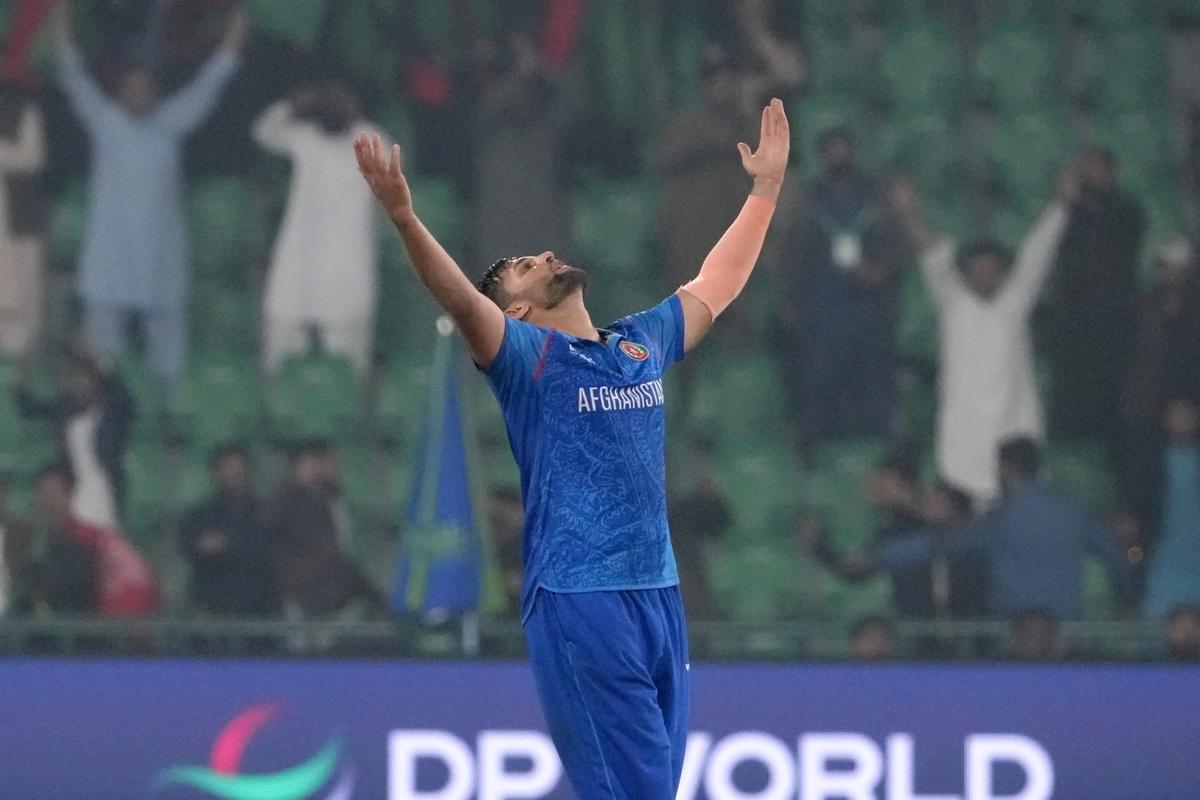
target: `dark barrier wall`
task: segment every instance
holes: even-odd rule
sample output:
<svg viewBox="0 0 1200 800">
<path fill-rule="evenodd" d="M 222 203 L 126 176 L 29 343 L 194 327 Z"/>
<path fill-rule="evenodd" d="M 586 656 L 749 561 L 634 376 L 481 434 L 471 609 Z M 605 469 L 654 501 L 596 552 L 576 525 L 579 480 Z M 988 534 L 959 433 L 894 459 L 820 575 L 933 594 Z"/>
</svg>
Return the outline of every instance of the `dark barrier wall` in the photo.
<svg viewBox="0 0 1200 800">
<path fill-rule="evenodd" d="M 405 800 L 504 800 L 571 796 L 541 723 L 527 666 L 507 663 L 64 661 L 0 660 L 0 798 L 30 800 L 108 800 L 210 798 L 229 800 Z M 744 666 L 695 664 L 694 719 L 680 797 L 719 800 L 997 800 L 1001 798 L 1083 800 L 1194 800 L 1200 796 L 1200 670 L 1157 667 Z"/>
</svg>

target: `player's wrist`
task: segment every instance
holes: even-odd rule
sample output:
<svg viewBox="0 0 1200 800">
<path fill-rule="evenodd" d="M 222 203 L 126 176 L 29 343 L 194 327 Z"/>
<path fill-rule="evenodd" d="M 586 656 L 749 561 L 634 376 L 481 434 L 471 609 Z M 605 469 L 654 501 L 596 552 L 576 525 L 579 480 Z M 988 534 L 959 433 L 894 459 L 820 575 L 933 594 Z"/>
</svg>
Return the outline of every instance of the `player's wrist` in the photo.
<svg viewBox="0 0 1200 800">
<path fill-rule="evenodd" d="M 764 198 L 774 203 L 777 201 L 781 191 L 782 182 L 782 178 L 777 178 L 762 176 L 756 176 L 753 180 L 751 195 Z"/>
</svg>

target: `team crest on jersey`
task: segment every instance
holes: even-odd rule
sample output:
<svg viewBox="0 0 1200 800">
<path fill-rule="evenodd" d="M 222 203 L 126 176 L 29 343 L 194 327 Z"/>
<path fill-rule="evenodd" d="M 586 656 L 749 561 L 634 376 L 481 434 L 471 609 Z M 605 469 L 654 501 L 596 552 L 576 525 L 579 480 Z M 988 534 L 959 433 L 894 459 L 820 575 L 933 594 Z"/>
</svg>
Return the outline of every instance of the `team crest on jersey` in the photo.
<svg viewBox="0 0 1200 800">
<path fill-rule="evenodd" d="M 640 344 L 623 340 L 619 343 L 619 347 L 623 353 L 632 359 L 639 362 L 644 361 L 649 357 L 649 352 L 648 348 Z"/>
</svg>

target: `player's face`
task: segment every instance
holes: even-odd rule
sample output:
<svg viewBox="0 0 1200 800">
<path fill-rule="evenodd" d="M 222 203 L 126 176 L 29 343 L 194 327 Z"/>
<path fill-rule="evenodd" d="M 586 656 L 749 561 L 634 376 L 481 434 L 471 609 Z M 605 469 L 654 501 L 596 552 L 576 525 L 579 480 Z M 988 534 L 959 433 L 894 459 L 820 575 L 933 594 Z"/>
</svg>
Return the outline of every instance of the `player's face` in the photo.
<svg viewBox="0 0 1200 800">
<path fill-rule="evenodd" d="M 555 256 L 553 252 L 548 251 L 536 256 L 528 256 L 516 259 L 504 274 L 504 290 L 512 297 L 514 302 L 525 302 L 536 308 L 553 309 L 574 293 L 583 291 L 588 286 L 588 276 L 586 272 L 570 265 Z"/>
</svg>

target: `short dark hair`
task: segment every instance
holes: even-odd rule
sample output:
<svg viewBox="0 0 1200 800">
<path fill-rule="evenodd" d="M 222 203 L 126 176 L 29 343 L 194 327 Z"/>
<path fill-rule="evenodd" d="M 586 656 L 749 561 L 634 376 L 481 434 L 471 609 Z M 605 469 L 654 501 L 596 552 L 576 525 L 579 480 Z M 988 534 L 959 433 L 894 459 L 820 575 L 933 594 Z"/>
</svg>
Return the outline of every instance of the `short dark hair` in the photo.
<svg viewBox="0 0 1200 800">
<path fill-rule="evenodd" d="M 76 482 L 74 471 L 69 462 L 61 460 L 46 464 L 39 468 L 35 474 L 35 484 L 39 485 L 44 481 L 51 478 L 59 478 L 63 480 L 70 489 L 74 489 Z"/>
<path fill-rule="evenodd" d="M 998 450 L 999 461 L 1015 469 L 1024 476 L 1029 477 L 1036 475 L 1042 467 L 1042 460 L 1039 446 L 1033 439 L 1027 436 L 1017 436 L 1002 441 Z"/>
<path fill-rule="evenodd" d="M 498 260 L 486 269 L 476 284 L 476 289 L 486 296 L 503 309 L 509 304 L 511 298 L 504 289 L 501 281 L 504 270 L 516 261 L 516 257 L 506 257 Z"/>
<path fill-rule="evenodd" d="M 1013 256 L 1011 249 L 993 239 L 980 239 L 968 243 L 960 249 L 958 256 L 958 265 L 961 270 L 975 258 L 986 256 L 997 258 L 1006 269 L 1011 265 Z"/>
<path fill-rule="evenodd" d="M 230 457 L 236 457 L 248 462 L 250 459 L 250 451 L 246 444 L 242 442 L 226 442 L 217 446 L 211 451 L 209 459 L 209 465 L 210 469 L 214 469 L 218 467 L 221 462 Z"/>
</svg>

